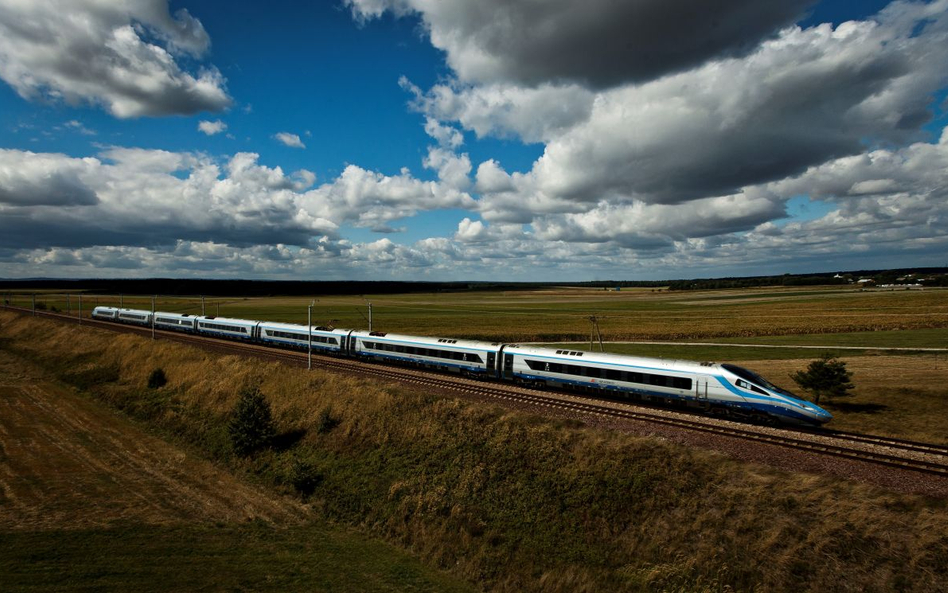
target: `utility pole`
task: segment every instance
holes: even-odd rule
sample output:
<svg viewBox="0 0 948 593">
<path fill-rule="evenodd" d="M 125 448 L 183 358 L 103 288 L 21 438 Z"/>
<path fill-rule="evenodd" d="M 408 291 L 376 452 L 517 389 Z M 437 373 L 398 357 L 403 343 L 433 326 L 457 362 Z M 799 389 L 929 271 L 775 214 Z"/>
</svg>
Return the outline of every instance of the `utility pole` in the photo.
<svg viewBox="0 0 948 593">
<path fill-rule="evenodd" d="M 202 313 L 201 314 L 202 316 L 206 316 L 205 302 L 205 298 L 202 294 L 201 297 L 201 309 Z"/>
<path fill-rule="evenodd" d="M 308 307 L 307 327 L 308 329 L 308 370 L 311 370 L 312 366 L 312 322 L 311 317 L 312 309 L 315 303 L 314 299 Z"/>
<path fill-rule="evenodd" d="M 152 340 L 156 340 L 155 333 L 155 302 L 157 295 L 152 297 L 151 327 L 152 331 Z"/>
<path fill-rule="evenodd" d="M 372 329 L 372 306 L 371 302 L 368 302 L 368 316 L 369 330 L 371 333 Z"/>
<path fill-rule="evenodd" d="M 587 317 L 591 323 L 590 346 L 590 351 L 593 351 L 593 345 L 594 331 L 598 338 L 600 348 L 600 352 L 603 352 L 604 350 L 603 342 L 601 332 L 599 326 L 599 321 L 600 317 L 594 315 Z"/>
</svg>

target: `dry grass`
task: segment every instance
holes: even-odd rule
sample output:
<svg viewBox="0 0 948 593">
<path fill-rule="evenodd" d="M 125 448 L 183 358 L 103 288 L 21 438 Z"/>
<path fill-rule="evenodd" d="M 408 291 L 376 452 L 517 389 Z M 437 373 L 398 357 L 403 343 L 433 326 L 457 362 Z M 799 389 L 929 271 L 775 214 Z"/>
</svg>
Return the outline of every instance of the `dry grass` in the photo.
<svg viewBox="0 0 948 593">
<path fill-rule="evenodd" d="M 944 502 L 900 495 L 822 477 L 789 474 L 733 462 L 716 455 L 622 434 L 573 427 L 488 407 L 393 388 L 375 382 L 287 368 L 271 363 L 202 353 L 182 346 L 0 314 L 0 344 L 77 383 L 94 376 L 94 369 L 116 364 L 119 371 L 115 380 L 87 380 L 86 390 L 156 427 L 196 444 L 219 462 L 283 492 L 291 491 L 285 476 L 294 462 L 302 462 L 319 475 L 319 487 L 305 500 L 326 517 L 374 533 L 490 590 L 600 591 L 606 590 L 716 591 L 729 590 L 808 591 L 931 591 L 948 589 L 948 512 Z M 301 438 L 288 446 L 248 460 L 234 459 L 220 438 L 221 428 L 243 385 L 258 382 L 271 403 L 280 432 L 297 432 Z M 147 375 L 156 367 L 164 368 L 169 380 L 160 398 L 143 405 Z M 341 422 L 325 434 L 312 429 L 326 407 Z M 85 365 L 85 376 L 72 370 Z"/>
</svg>

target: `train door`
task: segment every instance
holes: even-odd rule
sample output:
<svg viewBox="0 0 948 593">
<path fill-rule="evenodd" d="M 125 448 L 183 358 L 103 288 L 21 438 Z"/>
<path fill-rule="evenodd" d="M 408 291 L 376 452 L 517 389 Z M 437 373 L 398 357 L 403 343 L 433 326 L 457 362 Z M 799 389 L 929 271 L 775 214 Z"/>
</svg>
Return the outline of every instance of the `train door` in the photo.
<svg viewBox="0 0 948 593">
<path fill-rule="evenodd" d="M 706 376 L 697 376 L 695 383 L 695 393 L 697 402 L 707 403 L 708 399 L 709 389 L 710 377 Z"/>
<path fill-rule="evenodd" d="M 488 352 L 487 357 L 486 368 L 489 374 L 494 374 L 496 377 L 496 356 L 494 352 Z"/>
<path fill-rule="evenodd" d="M 345 354 L 350 356 L 354 354 L 355 338 L 352 334 L 351 330 L 343 339 L 343 349 Z"/>
<path fill-rule="evenodd" d="M 505 352 L 503 353 L 502 368 L 502 379 L 512 380 L 514 377 L 514 358 L 513 354 L 509 354 Z"/>
</svg>

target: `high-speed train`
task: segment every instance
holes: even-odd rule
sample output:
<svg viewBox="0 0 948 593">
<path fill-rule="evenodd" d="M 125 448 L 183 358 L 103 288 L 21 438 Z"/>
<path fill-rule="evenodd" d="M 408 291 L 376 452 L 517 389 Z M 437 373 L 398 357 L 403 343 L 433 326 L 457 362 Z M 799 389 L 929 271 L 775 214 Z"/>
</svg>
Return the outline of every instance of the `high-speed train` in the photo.
<svg viewBox="0 0 948 593">
<path fill-rule="evenodd" d="M 537 387 L 569 388 L 616 398 L 669 403 L 734 418 L 807 425 L 822 425 L 833 417 L 825 410 L 774 385 L 752 371 L 735 365 L 649 358 L 481 341 L 417 336 L 240 319 L 104 307 L 96 307 L 91 314 L 94 319 L 173 330 L 297 349 L 311 348 L 315 352 L 409 366 L 425 367 L 474 377 Z"/>
</svg>

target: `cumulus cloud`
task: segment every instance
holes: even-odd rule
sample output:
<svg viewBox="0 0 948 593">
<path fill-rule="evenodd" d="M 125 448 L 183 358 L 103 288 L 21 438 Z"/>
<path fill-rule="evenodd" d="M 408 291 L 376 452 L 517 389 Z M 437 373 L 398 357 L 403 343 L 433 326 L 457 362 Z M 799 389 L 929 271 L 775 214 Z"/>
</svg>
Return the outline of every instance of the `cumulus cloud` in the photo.
<svg viewBox="0 0 948 593">
<path fill-rule="evenodd" d="M 244 246 L 268 244 L 310 245 L 320 237 L 338 238 L 338 228 L 344 224 L 388 230 L 392 221 L 424 211 L 442 208 L 475 208 L 473 198 L 447 183 L 417 180 L 407 169 L 392 177 L 351 165 L 336 179 L 313 188 L 315 174 L 304 169 L 288 175 L 279 167 L 262 166 L 256 153 L 237 153 L 222 163 L 205 155 L 113 146 L 93 158 L 78 159 L 62 155 L 0 149 L 0 247 L 38 247 L 139 246 L 164 245 L 173 240 L 199 241 Z"/>
<path fill-rule="evenodd" d="M 306 147 L 299 135 L 286 132 L 279 132 L 273 136 L 274 139 L 288 147 L 305 149 Z"/>
<path fill-rule="evenodd" d="M 95 193 L 82 180 L 95 175 L 99 162 L 95 159 L 74 159 L 62 154 L 39 154 L 14 150 L 0 149 L 0 212 L 4 212 L 6 206 L 26 207 L 35 206 L 88 206 L 98 203 Z"/>
<path fill-rule="evenodd" d="M 227 129 L 227 125 L 220 120 L 209 121 L 207 120 L 201 120 L 198 125 L 198 130 L 207 135 L 210 136 L 223 132 Z"/>
<path fill-rule="evenodd" d="M 440 146 L 450 149 L 455 149 L 459 147 L 463 144 L 463 136 L 461 132 L 455 128 L 444 125 L 437 120 L 431 117 L 426 117 L 425 130 L 428 135 L 437 141 Z"/>
<path fill-rule="evenodd" d="M 497 88 L 439 85 L 425 93 L 418 91 L 414 103 L 429 116 L 454 121 L 481 134 L 502 136 L 513 133 L 526 141 L 544 141 L 545 152 L 528 173 L 506 173 L 497 161 L 478 165 L 477 189 L 483 193 L 479 209 L 487 220 L 528 222 L 541 214 L 586 212 L 604 201 L 611 203 L 680 204 L 722 196 L 740 195 L 743 188 L 793 176 L 828 160 L 863 153 L 867 144 L 901 145 L 923 137 L 922 124 L 929 120 L 932 95 L 945 84 L 948 59 L 948 1 L 929 4 L 895 4 L 871 21 L 845 23 L 837 27 L 789 28 L 745 57 L 710 62 L 693 70 L 639 85 L 629 85 L 594 93 L 580 89 L 574 101 L 536 101 L 541 104 L 564 105 L 565 119 L 536 117 L 537 109 L 522 109 L 522 98 L 555 91 L 551 89 L 518 89 L 505 100 L 485 101 L 486 96 L 498 97 Z"/>
<path fill-rule="evenodd" d="M 170 15 L 167 0 L 138 0 L 120 3 L 105 3 L 92 0 L 56 0 L 41 2 L 2 0 L 0 4 L 0 77 L 14 88 L 21 97 L 30 100 L 41 98 L 65 101 L 72 104 L 89 103 L 102 105 L 118 118 L 192 114 L 204 111 L 220 111 L 231 104 L 222 74 L 212 66 L 202 66 L 195 75 L 180 68 L 179 58 L 198 59 L 208 50 L 210 40 L 202 24 L 183 8 Z"/>
<path fill-rule="evenodd" d="M 534 6 L 550 29 L 499 45 L 488 43 L 501 15 L 517 23 L 527 4 L 494 7 L 496 15 L 478 16 L 482 5 L 466 4 L 473 32 L 438 45 L 435 36 L 453 28 L 428 16 L 453 10 L 454 1 L 424 4 L 408 0 L 353 0 L 349 3 L 362 19 L 390 10 L 422 13 L 436 46 L 445 48 L 456 75 L 425 91 L 402 79 L 432 141 L 421 164 L 438 176 L 433 182 L 416 178 L 407 168 L 392 176 L 350 164 L 339 176 L 317 185 L 314 173 L 264 166 L 252 152 L 217 160 L 206 155 L 114 147 L 86 160 L 59 154 L 0 151 L 0 275 L 31 275 L 38 266 L 51 275 L 94 269 L 105 275 L 126 275 L 137 267 L 174 275 L 349 278 L 488 279 L 631 277 L 767 272 L 863 266 L 865 261 L 941 265 L 948 243 L 948 131 L 932 144 L 921 127 L 931 118 L 931 99 L 946 83 L 948 56 L 948 1 L 896 3 L 869 21 L 754 32 L 725 47 L 709 47 L 694 63 L 657 56 L 659 75 L 611 62 L 576 76 L 569 61 L 552 64 L 536 79 L 527 70 L 532 52 L 548 33 L 568 46 L 583 23 L 562 23 L 557 2 Z M 349 226 L 390 234 L 410 224 L 415 213 L 441 209 L 469 210 L 450 236 L 430 236 L 409 244 L 404 235 L 354 244 L 344 236 Z M 544 144 L 543 155 L 527 170 L 507 169 L 498 157 L 476 162 L 460 151 L 468 131 L 479 137 L 500 137 Z M 815 220 L 790 220 L 786 204 L 802 195 L 823 203 Z M 617 4 L 611 16 L 626 14 Z"/>
<path fill-rule="evenodd" d="M 363 21 L 391 11 L 397 15 L 418 14 L 434 46 L 446 52 L 447 62 L 462 80 L 485 83 L 508 82 L 530 86 L 551 82 L 573 81 L 595 89 L 652 79 L 701 64 L 709 59 L 740 55 L 752 50 L 762 40 L 799 18 L 814 0 L 725 0 L 711 3 L 688 0 L 641 0 L 634 2 L 552 0 L 538 3 L 532 0 L 482 0 L 474 3 L 463 0 L 346 0 L 356 18 Z"/>
<path fill-rule="evenodd" d="M 429 121 L 457 121 L 466 129 L 473 130 L 478 137 L 516 137 L 526 142 L 543 142 L 551 140 L 575 125 L 587 120 L 592 110 L 595 93 L 577 85 L 558 86 L 545 84 L 533 89 L 504 84 L 481 85 L 473 87 L 454 83 L 437 84 L 425 93 L 405 78 L 401 78 L 400 85 L 414 96 L 413 107 L 427 115 Z"/>
</svg>

